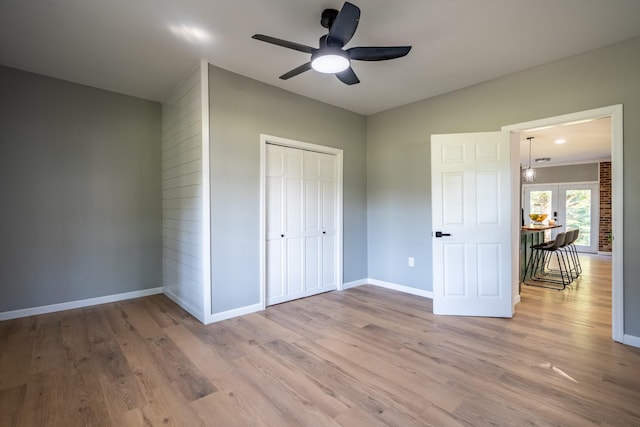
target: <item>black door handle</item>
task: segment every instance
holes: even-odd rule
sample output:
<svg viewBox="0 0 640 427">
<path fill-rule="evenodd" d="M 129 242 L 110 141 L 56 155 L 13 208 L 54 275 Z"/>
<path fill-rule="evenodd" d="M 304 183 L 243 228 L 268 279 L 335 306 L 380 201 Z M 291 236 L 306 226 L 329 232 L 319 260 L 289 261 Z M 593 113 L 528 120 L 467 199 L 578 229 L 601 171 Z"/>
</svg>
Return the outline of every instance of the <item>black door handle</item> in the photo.
<svg viewBox="0 0 640 427">
<path fill-rule="evenodd" d="M 440 231 L 436 231 L 435 233 L 435 237 L 438 238 L 440 238 L 444 236 L 451 236 L 451 234 L 449 233 L 443 233 Z"/>
</svg>

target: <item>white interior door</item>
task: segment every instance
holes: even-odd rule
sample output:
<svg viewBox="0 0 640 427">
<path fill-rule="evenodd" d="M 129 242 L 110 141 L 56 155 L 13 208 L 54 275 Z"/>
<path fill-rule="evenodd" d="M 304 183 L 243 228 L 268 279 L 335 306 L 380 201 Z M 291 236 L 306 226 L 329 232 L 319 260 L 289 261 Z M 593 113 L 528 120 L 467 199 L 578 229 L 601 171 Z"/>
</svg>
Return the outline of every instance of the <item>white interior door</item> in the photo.
<svg viewBox="0 0 640 427">
<path fill-rule="evenodd" d="M 336 156 L 271 144 L 266 144 L 266 304 L 271 305 L 336 289 L 337 285 L 336 263 L 337 183 L 337 169 Z"/>
<path fill-rule="evenodd" d="M 511 273 L 512 267 L 512 250 L 511 229 L 511 189 L 509 135 L 505 132 L 435 135 L 431 137 L 433 249 L 433 268 L 434 314 L 504 317 L 511 317 L 513 313 Z"/>
<path fill-rule="evenodd" d="M 550 238 L 554 238 L 557 232 L 575 229 L 580 229 L 579 237 L 576 243 L 577 249 L 582 252 L 597 253 L 598 249 L 599 221 L 599 187 L 597 183 L 567 183 L 563 184 L 529 184 L 523 185 L 523 206 L 525 223 L 529 223 L 528 213 L 547 213 L 549 218 L 553 218 L 561 227 L 551 234 Z"/>
</svg>

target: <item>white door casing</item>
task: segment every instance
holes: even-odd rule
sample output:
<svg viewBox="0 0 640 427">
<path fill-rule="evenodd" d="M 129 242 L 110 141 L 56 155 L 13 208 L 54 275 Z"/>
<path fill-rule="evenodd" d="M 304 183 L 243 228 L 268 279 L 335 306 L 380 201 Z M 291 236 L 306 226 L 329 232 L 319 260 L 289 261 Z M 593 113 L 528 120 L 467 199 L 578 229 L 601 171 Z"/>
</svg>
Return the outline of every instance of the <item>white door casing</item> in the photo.
<svg viewBox="0 0 640 427">
<path fill-rule="evenodd" d="M 268 143 L 265 148 L 265 182 L 266 240 L 265 244 L 266 306 L 336 289 L 338 280 L 336 255 L 338 214 L 337 191 L 337 155 L 302 150 Z"/>
<path fill-rule="evenodd" d="M 433 250 L 434 314 L 503 317 L 511 317 L 513 313 L 512 292 L 512 269 L 511 182 L 509 135 L 505 132 L 431 135 Z M 451 236 L 436 237 L 436 232 L 446 233 Z"/>
</svg>

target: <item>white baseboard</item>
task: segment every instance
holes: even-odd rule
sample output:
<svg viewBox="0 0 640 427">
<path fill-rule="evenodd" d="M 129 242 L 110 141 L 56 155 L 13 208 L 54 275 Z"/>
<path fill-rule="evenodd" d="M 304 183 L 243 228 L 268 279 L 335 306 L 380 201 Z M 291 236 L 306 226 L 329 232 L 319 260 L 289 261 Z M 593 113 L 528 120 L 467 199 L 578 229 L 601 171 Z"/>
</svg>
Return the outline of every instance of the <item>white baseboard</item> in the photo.
<svg viewBox="0 0 640 427">
<path fill-rule="evenodd" d="M 612 256 L 612 252 L 608 251 L 610 252 L 602 251 L 598 251 L 597 254 L 599 255 Z"/>
<path fill-rule="evenodd" d="M 189 304 L 169 290 L 166 286 L 163 290 L 164 295 L 165 295 L 175 303 L 186 311 L 202 323 L 205 323 L 204 314 L 201 308 L 199 311 L 198 308 L 193 306 Z"/>
<path fill-rule="evenodd" d="M 86 307 L 142 297 L 162 293 L 162 288 L 159 287 L 118 294 L 61 303 L 17 310 L 0 312 L 0 321 L 49 313 Z"/>
<path fill-rule="evenodd" d="M 521 297 L 519 294 L 514 297 L 514 301 L 513 304 L 514 306 L 521 302 Z"/>
<path fill-rule="evenodd" d="M 631 346 L 640 348 L 640 337 L 638 337 L 630 335 L 625 334 L 623 337 L 623 343 Z"/>
<path fill-rule="evenodd" d="M 368 283 L 377 286 L 401 292 L 419 296 L 428 298 L 433 300 L 433 292 L 419 289 L 407 286 L 397 284 L 369 278 L 367 279 Z"/>
<path fill-rule="evenodd" d="M 346 283 L 343 283 L 342 288 L 342 290 L 346 290 L 352 288 L 368 284 L 369 283 L 369 279 L 361 279 L 359 280 L 358 280 Z"/>
<path fill-rule="evenodd" d="M 218 313 L 207 315 L 204 323 L 207 324 L 217 322 L 244 315 L 249 314 L 263 310 L 262 304 L 258 303 L 258 304 L 251 305 Z"/>
</svg>

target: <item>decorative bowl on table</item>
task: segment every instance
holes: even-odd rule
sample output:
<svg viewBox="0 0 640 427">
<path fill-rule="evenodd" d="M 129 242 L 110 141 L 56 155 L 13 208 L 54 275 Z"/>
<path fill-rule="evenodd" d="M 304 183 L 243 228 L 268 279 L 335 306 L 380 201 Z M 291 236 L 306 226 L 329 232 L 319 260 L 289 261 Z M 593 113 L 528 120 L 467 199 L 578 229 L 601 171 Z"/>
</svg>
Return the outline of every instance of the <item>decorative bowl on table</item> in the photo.
<svg viewBox="0 0 640 427">
<path fill-rule="evenodd" d="M 530 213 L 529 216 L 531 220 L 532 220 L 534 225 L 543 225 L 543 221 L 547 218 L 548 214 L 544 213 Z"/>
</svg>

